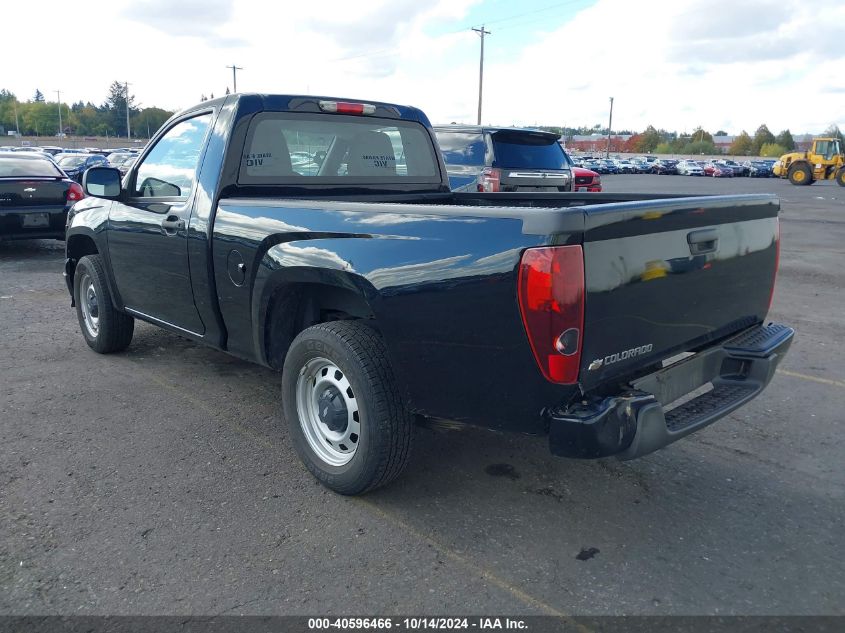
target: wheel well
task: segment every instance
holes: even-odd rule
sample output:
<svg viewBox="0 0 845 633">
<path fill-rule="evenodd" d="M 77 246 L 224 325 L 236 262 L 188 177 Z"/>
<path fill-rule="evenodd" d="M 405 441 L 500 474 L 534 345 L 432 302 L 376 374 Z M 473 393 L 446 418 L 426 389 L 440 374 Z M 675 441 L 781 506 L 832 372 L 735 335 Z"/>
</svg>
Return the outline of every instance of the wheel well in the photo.
<svg viewBox="0 0 845 633">
<path fill-rule="evenodd" d="M 304 283 L 283 285 L 273 293 L 267 307 L 264 325 L 264 357 L 272 368 L 281 369 L 290 344 L 301 331 L 315 324 L 331 321 L 353 319 L 373 319 L 374 315 L 365 298 L 354 290 L 332 285 Z"/>
<path fill-rule="evenodd" d="M 98 254 L 98 250 L 93 238 L 87 235 L 74 235 L 67 238 L 66 247 L 67 257 L 69 261 L 66 269 L 70 280 L 72 281 L 77 262 L 84 256 Z"/>
</svg>

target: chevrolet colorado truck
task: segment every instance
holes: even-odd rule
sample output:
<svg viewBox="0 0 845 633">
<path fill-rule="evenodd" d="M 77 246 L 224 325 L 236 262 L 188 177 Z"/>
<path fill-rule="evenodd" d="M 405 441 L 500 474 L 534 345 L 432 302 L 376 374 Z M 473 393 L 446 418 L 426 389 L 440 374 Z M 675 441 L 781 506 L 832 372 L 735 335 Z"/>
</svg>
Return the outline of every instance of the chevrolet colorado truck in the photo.
<svg viewBox="0 0 845 633">
<path fill-rule="evenodd" d="M 631 459 L 647 454 L 716 421 L 762 392 L 792 342 L 792 328 L 767 322 L 779 254 L 778 199 L 769 195 L 674 197 L 664 195 L 552 192 L 452 192 L 431 124 L 422 112 L 412 107 L 307 96 L 238 94 L 202 103 L 174 116 L 161 128 L 123 179 L 115 168 L 93 167 L 82 176 L 87 197 L 75 204 L 68 216 L 65 276 L 85 342 L 97 353 L 119 352 L 130 344 L 137 318 L 203 344 L 281 371 L 281 400 L 290 440 L 308 469 L 327 487 L 344 494 L 359 494 L 393 480 L 407 463 L 416 422 L 429 418 L 548 436 L 552 454 L 566 457 Z"/>
</svg>

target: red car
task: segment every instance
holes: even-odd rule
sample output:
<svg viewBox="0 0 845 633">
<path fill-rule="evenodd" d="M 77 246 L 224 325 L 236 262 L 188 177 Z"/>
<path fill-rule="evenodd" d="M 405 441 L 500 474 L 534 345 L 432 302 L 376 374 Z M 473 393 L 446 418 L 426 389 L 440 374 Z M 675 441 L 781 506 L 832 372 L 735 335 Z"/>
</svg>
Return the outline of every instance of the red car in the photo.
<svg viewBox="0 0 845 633">
<path fill-rule="evenodd" d="M 712 162 L 709 162 L 704 165 L 704 176 L 723 177 L 734 177 L 734 171 L 732 168 L 720 165 Z"/>
<path fill-rule="evenodd" d="M 572 166 L 574 180 L 573 191 L 602 192 L 600 176 L 597 172 L 591 170 Z"/>
</svg>

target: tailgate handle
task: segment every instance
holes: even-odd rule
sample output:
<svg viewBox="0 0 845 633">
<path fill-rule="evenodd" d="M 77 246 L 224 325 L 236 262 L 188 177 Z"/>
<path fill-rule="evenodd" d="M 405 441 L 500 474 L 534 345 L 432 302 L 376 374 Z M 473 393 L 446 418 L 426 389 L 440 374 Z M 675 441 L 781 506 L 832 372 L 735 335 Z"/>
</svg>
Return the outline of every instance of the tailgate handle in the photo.
<svg viewBox="0 0 845 633">
<path fill-rule="evenodd" d="M 718 233 L 716 229 L 704 229 L 706 230 L 695 231 L 688 234 L 687 239 L 689 245 L 690 251 L 693 255 L 697 255 L 714 252 L 718 249 Z"/>
</svg>

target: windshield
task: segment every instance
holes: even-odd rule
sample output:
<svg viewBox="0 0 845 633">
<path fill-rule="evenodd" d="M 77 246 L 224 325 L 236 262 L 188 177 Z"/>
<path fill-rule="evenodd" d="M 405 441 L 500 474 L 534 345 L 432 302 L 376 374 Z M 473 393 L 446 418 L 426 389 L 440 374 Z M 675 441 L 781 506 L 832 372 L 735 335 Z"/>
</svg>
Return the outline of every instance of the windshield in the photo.
<svg viewBox="0 0 845 633">
<path fill-rule="evenodd" d="M 71 156 L 67 156 L 59 158 L 58 164 L 63 167 L 75 167 L 80 165 L 84 163 L 87 157 L 83 155 L 75 155 Z"/>
<path fill-rule="evenodd" d="M 112 154 L 107 159 L 108 163 L 114 166 L 120 165 L 134 156 L 130 154 Z"/>
<path fill-rule="evenodd" d="M 28 158 L 24 159 L 4 156 L 0 156 L 0 178 L 31 177 L 58 177 L 62 176 L 52 162 L 46 159 L 42 160 Z"/>
<path fill-rule="evenodd" d="M 502 131 L 491 134 L 495 158 L 493 166 L 505 168 L 540 169 L 552 169 L 556 170 L 568 168 L 569 164 L 563 151 L 557 139 L 553 136 L 511 131 Z"/>
</svg>

